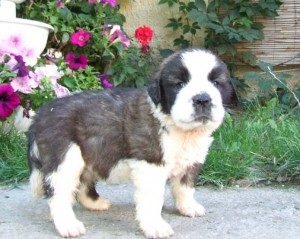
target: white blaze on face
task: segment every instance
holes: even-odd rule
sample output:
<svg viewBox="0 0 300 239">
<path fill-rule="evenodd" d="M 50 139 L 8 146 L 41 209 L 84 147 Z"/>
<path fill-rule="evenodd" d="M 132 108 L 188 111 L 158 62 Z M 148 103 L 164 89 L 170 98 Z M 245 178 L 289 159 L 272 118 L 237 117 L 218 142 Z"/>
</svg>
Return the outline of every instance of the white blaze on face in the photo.
<svg viewBox="0 0 300 239">
<path fill-rule="evenodd" d="M 225 112 L 224 108 L 222 104 L 222 100 L 221 95 L 219 91 L 208 78 L 209 74 L 218 63 L 215 56 L 208 52 L 195 50 L 188 52 L 182 54 L 182 63 L 187 69 L 189 73 L 190 77 L 189 81 L 178 93 L 174 104 L 171 110 L 171 115 L 176 125 L 184 129 L 190 129 L 202 126 L 204 125 L 208 127 L 217 128 L 221 123 L 223 119 Z M 206 122 L 206 123 L 194 121 L 195 119 L 195 110 L 192 99 L 194 96 L 205 93 L 209 95 L 212 101 L 211 117 L 211 121 Z"/>
</svg>

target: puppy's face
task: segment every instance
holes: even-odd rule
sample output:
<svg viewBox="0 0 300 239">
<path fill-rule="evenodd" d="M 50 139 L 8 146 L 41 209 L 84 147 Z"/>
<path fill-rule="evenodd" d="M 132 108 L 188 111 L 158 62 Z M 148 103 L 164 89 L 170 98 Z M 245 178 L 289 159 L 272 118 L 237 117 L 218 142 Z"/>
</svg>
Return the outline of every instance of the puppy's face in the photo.
<svg viewBox="0 0 300 239">
<path fill-rule="evenodd" d="M 193 50 L 189 49 L 175 54 L 171 56 L 164 61 L 156 78 L 156 85 L 148 90 L 150 96 L 155 104 L 160 105 L 163 113 L 170 115 L 176 126 L 185 130 L 202 127 L 217 128 L 221 123 L 223 119 L 225 111 L 224 106 L 237 104 L 237 97 L 230 79 L 228 71 L 225 64 L 213 54 L 209 51 L 198 49 Z"/>
</svg>

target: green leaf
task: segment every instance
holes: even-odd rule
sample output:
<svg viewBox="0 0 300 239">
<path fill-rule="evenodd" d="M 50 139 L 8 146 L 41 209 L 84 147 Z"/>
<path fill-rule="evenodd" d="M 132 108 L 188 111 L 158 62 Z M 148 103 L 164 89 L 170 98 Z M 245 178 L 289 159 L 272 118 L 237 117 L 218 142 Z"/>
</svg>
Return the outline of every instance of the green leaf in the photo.
<svg viewBox="0 0 300 239">
<path fill-rule="evenodd" d="M 250 51 L 246 51 L 246 52 L 241 53 L 241 55 L 243 59 L 244 62 L 247 63 L 254 65 L 255 65 L 257 61 L 257 57 L 251 52 Z"/>
<path fill-rule="evenodd" d="M 253 21 L 251 19 L 244 17 L 240 19 L 239 22 L 240 24 L 245 26 L 250 27 L 253 23 Z"/>
<path fill-rule="evenodd" d="M 220 55 L 220 56 L 226 53 L 227 53 L 228 49 L 228 46 L 226 45 L 220 45 L 222 46 L 218 46 L 217 51 L 218 51 L 218 55 Z"/>
<path fill-rule="evenodd" d="M 51 24 L 56 25 L 57 23 L 57 16 L 53 15 L 51 16 L 50 17 L 50 22 Z"/>
<path fill-rule="evenodd" d="M 140 76 L 140 77 L 137 78 L 135 82 L 136 87 L 143 87 L 145 85 L 144 78 Z"/>
<path fill-rule="evenodd" d="M 245 79 L 252 80 L 250 79 L 255 80 L 263 80 L 263 78 L 261 74 L 257 72 L 246 72 L 243 76 Z"/>
<path fill-rule="evenodd" d="M 273 69 L 273 66 L 271 64 L 261 61 L 259 61 L 258 65 L 260 69 L 264 71 L 265 72 L 269 73 L 271 71 L 272 73 Z"/>
<path fill-rule="evenodd" d="M 258 85 L 261 90 L 263 91 L 267 91 L 271 90 L 272 86 L 272 81 L 268 80 L 264 80 L 266 79 L 262 80 L 259 80 L 259 81 Z"/>
<path fill-rule="evenodd" d="M 228 16 L 227 16 L 223 19 L 222 24 L 225 26 L 229 26 L 230 22 L 230 20 Z"/>
<path fill-rule="evenodd" d="M 71 78 L 67 77 L 69 78 L 64 78 L 63 83 L 64 81 L 65 86 L 69 88 L 70 89 L 75 89 L 76 87 L 76 83 L 74 78 Z"/>
<path fill-rule="evenodd" d="M 220 21 L 217 14 L 213 12 L 214 13 L 208 13 L 207 16 L 209 20 L 217 23 L 220 23 Z"/>
<path fill-rule="evenodd" d="M 126 67 L 126 72 L 129 74 L 133 74 L 137 72 L 137 70 L 129 66 Z"/>
<path fill-rule="evenodd" d="M 71 11 L 67 8 L 66 7 L 64 8 L 60 9 L 62 8 L 60 8 L 59 12 L 62 17 L 67 20 L 71 20 L 72 19 L 72 15 Z"/>
<path fill-rule="evenodd" d="M 187 18 L 188 18 L 197 22 L 200 26 L 205 25 L 210 22 L 208 18 L 205 13 L 199 11 L 195 9 L 194 9 L 187 14 Z"/>
<path fill-rule="evenodd" d="M 231 10 L 230 13 L 229 18 L 231 21 L 239 18 L 240 16 L 239 12 L 235 9 Z"/>
<path fill-rule="evenodd" d="M 204 12 L 206 11 L 206 5 L 205 1 L 201 0 L 195 0 L 195 4 L 198 9 Z"/>
<path fill-rule="evenodd" d="M 166 58 L 172 54 L 174 53 L 174 51 L 170 49 L 162 49 L 159 51 L 161 56 L 165 58 Z"/>
<path fill-rule="evenodd" d="M 185 34 L 189 32 L 190 32 L 191 28 L 189 25 L 184 25 L 183 28 L 183 34 Z"/>
<path fill-rule="evenodd" d="M 69 33 L 65 32 L 66 33 L 63 33 L 62 39 L 62 43 L 67 43 L 69 41 L 70 37 Z"/>
</svg>

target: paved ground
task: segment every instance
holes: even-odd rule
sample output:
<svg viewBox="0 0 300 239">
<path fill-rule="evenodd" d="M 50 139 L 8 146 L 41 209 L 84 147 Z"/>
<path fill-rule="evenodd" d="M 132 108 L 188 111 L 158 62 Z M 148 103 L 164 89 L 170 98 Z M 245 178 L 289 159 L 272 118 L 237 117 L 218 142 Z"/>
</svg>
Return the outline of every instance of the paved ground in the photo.
<svg viewBox="0 0 300 239">
<path fill-rule="evenodd" d="M 256 188 L 235 188 L 219 190 L 202 187 L 197 189 L 196 198 L 207 210 L 206 216 L 199 218 L 189 218 L 178 215 L 174 209 L 169 189 L 166 190 L 165 203 L 162 216 L 168 221 L 175 231 L 174 239 L 183 239 L 187 238 L 194 239 L 227 239 L 232 238 L 247 239 L 251 238 L 259 239 L 263 238 L 270 239 L 300 239 L 300 188 L 272 188 L 268 187 Z M 0 238 L 7 239 L 25 238 L 46 239 L 59 238 L 50 219 L 46 199 L 33 200 L 28 185 L 23 185 L 16 189 L 0 188 Z M 142 233 L 137 229 L 137 224 L 134 220 L 133 189 L 131 185 L 105 185 L 101 184 L 98 188 L 102 195 L 112 201 L 113 205 L 109 211 L 103 212 L 90 212 L 83 209 L 78 205 L 75 206 L 75 211 L 79 219 L 83 221 L 87 229 L 87 234 L 80 238 L 85 239 L 113 239 L 126 239 L 143 238 Z"/>
</svg>

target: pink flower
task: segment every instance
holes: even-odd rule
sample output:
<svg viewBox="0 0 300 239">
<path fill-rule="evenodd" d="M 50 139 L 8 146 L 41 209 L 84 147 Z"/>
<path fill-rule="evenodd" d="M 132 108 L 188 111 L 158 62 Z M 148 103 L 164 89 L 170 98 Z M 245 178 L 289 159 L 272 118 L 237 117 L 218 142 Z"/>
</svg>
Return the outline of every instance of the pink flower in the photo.
<svg viewBox="0 0 300 239">
<path fill-rule="evenodd" d="M 57 0 L 56 6 L 62 9 L 66 7 L 65 6 L 63 0 Z"/>
<path fill-rule="evenodd" d="M 114 8 L 115 6 L 116 8 L 117 2 L 116 0 L 101 0 L 101 3 L 105 4 L 109 4 L 110 6 Z"/>
<path fill-rule="evenodd" d="M 110 32 L 113 25 L 109 24 L 104 24 L 103 29 L 102 35 L 105 36 L 111 35 L 110 34 Z"/>
<path fill-rule="evenodd" d="M 91 33 L 90 32 L 86 32 L 82 29 L 79 29 L 78 31 L 72 34 L 70 40 L 73 45 L 77 45 L 81 47 L 85 46 L 89 39 L 90 39 L 91 35 Z"/>
<path fill-rule="evenodd" d="M 69 67 L 74 70 L 80 69 L 85 69 L 87 66 L 88 60 L 82 53 L 80 56 L 76 56 L 72 53 L 74 52 L 69 52 L 66 57 L 65 60 L 69 63 Z"/>
<path fill-rule="evenodd" d="M 20 104 L 21 102 L 21 100 L 19 96 L 14 90 L 10 84 L 3 84 L 1 85 L 0 86 L 0 119 L 4 120 L 7 119 Z"/>
<path fill-rule="evenodd" d="M 22 55 L 24 60 L 28 66 L 32 66 L 36 65 L 38 60 L 39 56 L 35 51 L 34 49 L 30 49 L 24 48 L 20 51 L 20 55 Z"/>
<path fill-rule="evenodd" d="M 121 42 L 121 44 L 122 44 L 124 48 L 128 48 L 130 44 L 130 41 L 122 32 L 119 25 L 114 25 L 111 30 L 110 33 L 110 37 L 109 41 L 112 43 Z M 105 28 L 104 29 L 105 31 Z"/>
<path fill-rule="evenodd" d="M 35 74 L 34 79 L 35 77 L 36 82 L 40 82 L 43 78 L 48 78 L 52 81 L 51 82 L 53 85 L 56 84 L 57 80 L 61 78 L 64 75 L 63 72 L 59 71 L 57 66 L 53 64 L 49 64 L 44 66 L 38 67 L 36 67 L 34 72 Z"/>
<path fill-rule="evenodd" d="M 63 97 L 71 94 L 69 90 L 65 87 L 57 83 L 55 83 L 54 86 L 54 91 L 57 97 Z"/>
<path fill-rule="evenodd" d="M 98 75 L 99 80 L 100 78 L 100 82 L 104 88 L 105 89 L 114 87 L 113 86 L 113 84 L 109 82 L 109 81 L 106 74 L 100 74 L 101 75 Z"/>
<path fill-rule="evenodd" d="M 95 4 L 99 1 L 97 0 L 88 0 L 88 3 L 91 4 Z"/>
<path fill-rule="evenodd" d="M 32 75 L 33 73 L 29 76 L 21 77 L 17 77 L 13 79 L 12 78 L 11 84 L 12 88 L 16 91 L 26 94 L 28 94 L 32 93 L 32 89 L 36 88 L 38 87 L 38 83 Z"/>
</svg>

